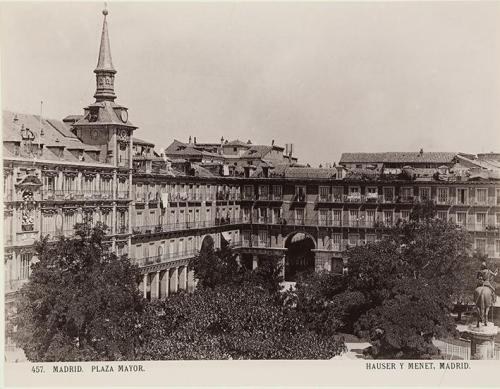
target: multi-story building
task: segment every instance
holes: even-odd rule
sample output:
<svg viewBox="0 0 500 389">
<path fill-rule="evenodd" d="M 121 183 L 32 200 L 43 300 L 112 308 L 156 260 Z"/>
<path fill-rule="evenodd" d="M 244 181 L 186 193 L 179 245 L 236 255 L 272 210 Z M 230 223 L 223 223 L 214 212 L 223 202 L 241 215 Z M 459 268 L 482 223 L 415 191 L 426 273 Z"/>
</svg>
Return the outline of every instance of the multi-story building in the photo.
<svg viewBox="0 0 500 389">
<path fill-rule="evenodd" d="M 437 216 L 464 226 L 472 234 L 475 248 L 500 261 L 500 166 L 498 154 L 424 153 L 343 154 L 339 166 L 331 168 L 312 168 L 297 165 L 290 152 L 273 144 L 266 146 L 237 141 L 199 144 L 193 139 L 186 143 L 175 141 L 164 151 L 155 152 L 153 143 L 134 137 L 140 130 L 130 122 L 127 108 L 115 102 L 114 83 L 116 71 L 112 63 L 105 12 L 98 63 L 95 71 L 97 84 L 94 102 L 84 109 L 83 115 L 69 115 L 61 121 L 45 119 L 40 116 L 3 112 L 4 172 L 4 241 L 7 302 L 11 301 L 22 283 L 28 279 L 35 240 L 47 235 L 53 240 L 60 235 L 72 236 L 74 223 L 85 221 L 96 224 L 100 220 L 108 226 L 108 245 L 120 255 L 127 254 L 144 275 L 139 289 L 149 298 L 162 298 L 181 289 L 193 290 L 195 282 L 187 267 L 189 259 L 196 255 L 205 239 L 212 239 L 217 247 L 227 241 L 238 253 L 242 264 L 252 269 L 271 256 L 283 260 L 285 279 L 294 279 L 297 272 L 308 269 L 342 271 L 346 248 L 379 239 L 400 219 L 407 220 L 416 202 L 432 199 L 438 208 Z"/>
</svg>

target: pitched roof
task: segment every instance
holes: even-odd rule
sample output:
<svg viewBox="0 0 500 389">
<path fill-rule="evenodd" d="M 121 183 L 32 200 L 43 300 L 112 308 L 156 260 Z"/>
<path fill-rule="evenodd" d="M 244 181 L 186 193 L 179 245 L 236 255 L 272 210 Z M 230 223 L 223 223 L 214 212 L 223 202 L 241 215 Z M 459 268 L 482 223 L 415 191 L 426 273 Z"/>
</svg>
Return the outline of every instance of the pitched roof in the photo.
<svg viewBox="0 0 500 389">
<path fill-rule="evenodd" d="M 293 178 L 324 179 L 335 178 L 337 174 L 337 170 L 334 168 L 321 168 L 303 167 L 299 167 L 284 165 L 278 165 L 270 171 L 270 176 L 276 176 L 288 178 Z"/>
<path fill-rule="evenodd" d="M 84 125 L 102 125 L 115 124 L 124 125 L 136 128 L 127 118 L 126 124 L 122 121 L 120 116 L 121 112 L 124 107 L 116 103 L 109 101 L 100 101 L 92 104 L 88 107 L 99 107 L 98 111 L 98 115 L 96 121 L 89 122 L 90 115 L 88 114 L 84 116 L 74 124 L 75 126 Z"/>
<path fill-rule="evenodd" d="M 4 110 L 2 116 L 3 126 L 2 124 L 3 141 L 21 142 L 21 130 L 22 126 L 33 131 L 36 137 L 34 142 L 38 144 L 38 138 L 40 138 L 40 143 L 48 147 L 64 147 L 69 150 L 73 149 L 91 151 L 100 151 L 99 147 L 93 145 L 89 145 L 82 142 L 71 132 L 64 122 L 59 120 L 42 118 L 38 115 L 18 113 Z M 43 130 L 43 136 L 40 136 L 40 130 Z M 17 117 L 17 121 L 13 120 Z M 48 156 L 52 155 L 49 152 Z"/>
<path fill-rule="evenodd" d="M 175 139 L 165 150 L 165 155 L 172 155 L 176 157 L 186 157 L 191 156 L 200 157 L 223 158 L 221 155 L 203 150 L 199 150 L 194 144 L 183 143 Z"/>
<path fill-rule="evenodd" d="M 153 143 L 143 140 L 139 138 L 133 137 L 133 144 L 142 145 L 152 146 L 154 147 L 155 145 Z"/>
<path fill-rule="evenodd" d="M 260 145 L 252 145 L 250 149 L 244 152 L 241 158 L 247 158 L 251 159 L 258 158 L 262 158 L 268 154 L 272 149 L 272 146 Z"/>
<path fill-rule="evenodd" d="M 234 140 L 224 144 L 223 146 L 235 146 L 249 148 L 252 146 L 248 144 L 247 143 L 242 141 L 238 139 Z"/>
<path fill-rule="evenodd" d="M 382 152 L 380 153 L 343 153 L 340 160 L 340 163 L 413 163 L 451 163 L 457 154 L 456 152 L 423 152 L 422 154 L 418 152 Z"/>
</svg>

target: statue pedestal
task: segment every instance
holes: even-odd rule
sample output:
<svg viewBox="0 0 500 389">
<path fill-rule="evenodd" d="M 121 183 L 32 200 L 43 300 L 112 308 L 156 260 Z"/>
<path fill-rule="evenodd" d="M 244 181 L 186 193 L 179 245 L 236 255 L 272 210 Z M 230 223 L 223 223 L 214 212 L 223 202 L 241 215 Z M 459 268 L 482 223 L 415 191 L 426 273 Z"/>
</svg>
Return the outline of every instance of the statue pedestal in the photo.
<svg viewBox="0 0 500 389">
<path fill-rule="evenodd" d="M 478 327 L 473 324 L 468 327 L 467 332 L 470 336 L 471 342 L 471 358 L 483 360 L 494 359 L 495 338 L 499 331 L 499 328 L 489 321 L 487 327 L 482 324 Z"/>
</svg>

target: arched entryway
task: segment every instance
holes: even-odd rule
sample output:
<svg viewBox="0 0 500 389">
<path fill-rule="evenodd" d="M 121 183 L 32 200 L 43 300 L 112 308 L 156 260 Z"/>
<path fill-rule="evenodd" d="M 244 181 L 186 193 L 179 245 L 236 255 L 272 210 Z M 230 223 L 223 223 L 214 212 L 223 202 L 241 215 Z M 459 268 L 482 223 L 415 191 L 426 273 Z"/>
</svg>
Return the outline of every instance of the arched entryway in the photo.
<svg viewBox="0 0 500 389">
<path fill-rule="evenodd" d="M 285 268 L 284 275 L 285 281 L 295 281 L 300 274 L 308 272 L 313 272 L 315 267 L 315 255 L 312 250 L 316 248 L 316 244 L 314 238 L 309 234 L 302 232 L 295 232 L 288 236 L 285 241 L 285 247 L 287 250 L 285 258 Z"/>
</svg>

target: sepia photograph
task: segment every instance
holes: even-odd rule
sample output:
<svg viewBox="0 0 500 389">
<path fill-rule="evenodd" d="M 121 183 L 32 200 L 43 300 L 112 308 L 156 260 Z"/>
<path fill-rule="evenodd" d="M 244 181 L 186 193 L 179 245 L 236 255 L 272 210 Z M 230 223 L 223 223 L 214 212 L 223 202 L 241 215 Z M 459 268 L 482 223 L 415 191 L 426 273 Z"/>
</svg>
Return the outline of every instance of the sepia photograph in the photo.
<svg viewBox="0 0 500 389">
<path fill-rule="evenodd" d="M 17 379 L 68 379 L 81 372 L 101 380 L 115 376 L 140 378 L 169 361 L 223 361 L 229 372 L 239 361 L 265 361 L 263 369 L 280 361 L 295 366 L 325 366 L 330 375 L 378 376 L 394 370 L 419 375 L 470 374 L 500 366 L 500 300 L 496 292 L 500 259 L 500 1 L 457 2 L 339 2 L 110 2 L 0 2 L 1 105 L 3 177 L 3 262 L 4 366 L 13 387 Z M 482 374 L 481 385 L 500 385 L 498 376 Z"/>
</svg>

